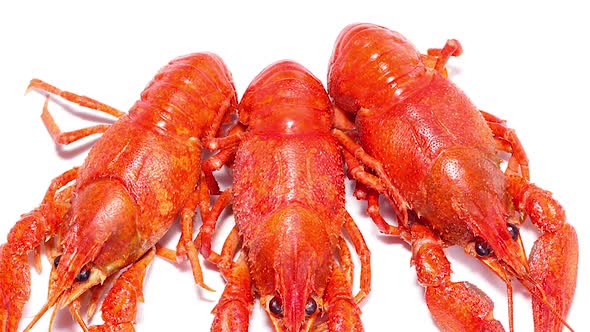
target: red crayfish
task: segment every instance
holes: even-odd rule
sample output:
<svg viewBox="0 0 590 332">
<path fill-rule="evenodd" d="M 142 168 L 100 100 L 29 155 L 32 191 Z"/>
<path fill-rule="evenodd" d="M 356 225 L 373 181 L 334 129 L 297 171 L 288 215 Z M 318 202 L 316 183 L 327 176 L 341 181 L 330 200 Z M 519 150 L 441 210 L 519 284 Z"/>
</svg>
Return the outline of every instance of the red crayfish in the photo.
<svg viewBox="0 0 590 332">
<path fill-rule="evenodd" d="M 49 113 L 46 103 L 41 117 L 56 144 L 67 144 L 92 134 L 103 133 L 102 137 L 95 143 L 81 167 L 71 169 L 53 180 L 40 206 L 22 217 L 10 231 L 7 242 L 0 247 L 0 331 L 17 331 L 23 308 L 30 295 L 30 274 L 27 255 L 34 249 L 38 260 L 40 247 L 45 244 L 49 258 L 53 261 L 47 302 L 26 329 L 30 329 L 49 308 L 68 306 L 78 323 L 85 331 L 89 330 L 80 314 L 80 297 L 87 292 L 92 294 L 89 312 L 93 312 L 106 280 L 112 280 L 119 271 L 128 267 L 114 282 L 102 305 L 102 314 L 105 325 L 89 328 L 95 330 L 133 329 L 137 301 L 143 300 L 142 285 L 145 271 L 155 252 L 154 247 L 180 215 L 183 230 L 178 248 L 180 253 L 189 257 L 197 283 L 203 285 L 196 248 L 192 241 L 192 218 L 198 205 L 205 215 L 210 207 L 206 180 L 213 180 L 212 176 L 204 176 L 201 167 L 202 139 L 215 136 L 222 123 L 236 107 L 237 99 L 231 75 L 220 58 L 212 53 L 196 53 L 175 59 L 159 71 L 127 115 L 92 99 L 60 90 L 40 80 L 32 80 L 30 87 L 57 95 L 71 102 L 118 117 L 113 125 L 99 125 L 70 132 L 61 132 Z"/>
<path fill-rule="evenodd" d="M 420 54 L 410 42 L 397 32 L 373 24 L 354 24 L 345 28 L 337 39 L 330 63 L 328 78 L 328 91 L 338 108 L 354 115 L 354 129 L 349 137 L 344 130 L 352 128 L 344 122 L 333 133 L 352 157 L 348 159 L 349 174 L 358 180 L 358 195 L 368 200 L 368 212 L 382 232 L 401 237 L 411 245 L 419 282 L 426 287 L 426 302 L 437 324 L 443 331 L 502 331 L 502 326 L 492 315 L 493 303 L 485 294 L 468 282 L 452 282 L 450 264 L 443 251 L 444 246 L 457 245 L 489 267 L 508 286 L 510 327 L 513 331 L 511 279 L 517 278 L 532 295 L 535 331 L 558 331 L 562 329 L 575 291 L 577 273 L 578 245 L 574 228 L 566 222 L 564 210 L 550 193 L 529 182 L 528 158 L 514 131 L 506 126 L 505 121 L 480 110 L 447 78 L 445 66 L 448 59 L 461 53 L 462 49 L 458 41 L 450 39 L 442 49 L 430 49 L 426 55 Z M 527 215 L 543 234 L 535 243 L 528 261 L 518 229 Z M 383 193 L 391 203 L 398 217 L 398 226 L 386 223 L 379 211 L 378 193 Z M 505 171 L 501 169 L 500 152 L 510 155 Z"/>
<path fill-rule="evenodd" d="M 216 165 L 213 170 L 229 162 L 233 171 L 233 186 L 221 194 L 202 226 L 196 241 L 205 257 L 218 265 L 227 282 L 226 288 L 214 310 L 215 316 L 211 331 L 247 331 L 253 299 L 258 296 L 276 331 L 306 331 L 327 326 L 330 330 L 363 331 L 358 304 L 368 293 L 370 286 L 369 252 L 356 225 L 344 207 L 345 183 L 343 164 L 340 147 L 330 132 L 333 114 L 329 98 L 321 82 L 302 66 L 290 61 L 282 61 L 268 67 L 259 74 L 248 87 L 238 107 L 239 124 L 225 137 L 210 140 L 206 145 L 212 150 L 220 149 L 219 153 L 207 162 Z M 233 208 L 236 224 L 225 242 L 220 256 L 211 250 L 211 240 L 219 215 L 230 202 Z M 348 235 L 362 261 L 360 291 L 356 296 L 352 296 L 352 258 L 344 238 L 344 230 Z M 242 248 L 237 260 L 233 261 L 234 255 Z"/>
</svg>

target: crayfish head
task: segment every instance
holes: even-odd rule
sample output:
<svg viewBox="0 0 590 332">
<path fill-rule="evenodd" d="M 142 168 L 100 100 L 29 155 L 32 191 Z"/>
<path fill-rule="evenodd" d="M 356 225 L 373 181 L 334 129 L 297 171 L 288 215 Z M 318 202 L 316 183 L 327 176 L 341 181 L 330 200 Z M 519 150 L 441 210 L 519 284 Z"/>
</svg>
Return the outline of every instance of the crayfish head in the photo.
<svg viewBox="0 0 590 332">
<path fill-rule="evenodd" d="M 260 272 L 273 275 L 266 283 L 256 276 L 261 274 L 256 270 L 254 271 L 257 289 L 260 293 L 260 300 L 273 324 L 276 331 L 285 331 L 294 332 L 311 330 L 321 310 L 323 303 L 322 299 L 331 265 L 330 258 L 333 254 L 330 248 L 330 243 L 321 221 L 314 213 L 298 205 L 292 205 L 274 213 L 268 220 L 265 229 L 274 229 L 266 234 L 273 234 L 262 248 L 250 250 L 250 258 L 259 256 L 263 252 L 270 260 L 260 259 L 256 265 L 264 264 L 268 266 Z"/>
<path fill-rule="evenodd" d="M 486 237 L 479 235 L 465 247 L 465 251 L 469 254 L 477 258 L 489 268 L 505 282 L 510 284 L 510 279 L 514 276 L 520 279 L 529 274 L 529 266 L 526 254 L 521 237 L 518 233 L 514 234 L 518 229 L 515 223 L 508 222 L 506 227 L 510 236 L 506 237 L 501 231 Z"/>
<path fill-rule="evenodd" d="M 103 283 L 107 277 L 123 268 L 140 255 L 139 250 L 138 237 L 135 224 L 136 216 L 135 206 L 127 192 L 120 183 L 110 180 L 99 180 L 80 190 L 66 216 L 65 225 L 58 234 L 58 243 L 61 253 L 54 258 L 53 267 L 51 271 L 47 301 L 30 325 L 29 328 L 50 308 L 54 306 L 58 309 L 69 305 L 92 287 Z"/>
<path fill-rule="evenodd" d="M 427 187 L 429 207 L 426 214 L 429 222 L 447 242 L 462 246 L 468 254 L 480 260 L 507 283 L 514 275 L 527 275 L 529 270 L 527 259 L 517 227 L 520 223 L 516 215 L 511 197 L 508 193 L 506 179 L 496 160 L 476 149 L 465 148 L 448 149 L 441 154 L 433 168 Z"/>
</svg>

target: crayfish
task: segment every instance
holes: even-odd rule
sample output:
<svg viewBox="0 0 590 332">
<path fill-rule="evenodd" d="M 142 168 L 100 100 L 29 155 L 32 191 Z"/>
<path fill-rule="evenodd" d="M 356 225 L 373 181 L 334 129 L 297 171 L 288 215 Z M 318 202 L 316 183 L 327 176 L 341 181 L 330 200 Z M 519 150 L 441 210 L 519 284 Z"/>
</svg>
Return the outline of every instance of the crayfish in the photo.
<svg viewBox="0 0 590 332">
<path fill-rule="evenodd" d="M 239 124 L 229 131 L 229 136 L 209 140 L 206 144 L 211 150 L 221 150 L 218 154 L 209 159 L 207 169 L 216 169 L 229 162 L 233 171 L 233 185 L 221 194 L 203 224 L 196 241 L 205 257 L 218 265 L 228 284 L 214 310 L 215 317 L 211 331 L 247 331 L 250 311 L 255 297 L 259 298 L 276 331 L 308 331 L 326 328 L 332 330 L 363 331 L 358 304 L 368 294 L 370 286 L 369 251 L 355 223 L 344 207 L 345 181 L 342 156 L 337 142 L 330 132 L 333 114 L 329 99 L 321 82 L 302 66 L 292 61 L 281 61 L 264 69 L 249 85 L 238 107 Z M 211 251 L 211 241 L 219 215 L 230 203 L 233 209 L 236 224 L 224 243 L 221 255 Z M 351 255 L 344 237 L 346 232 L 361 259 L 361 280 L 359 293 L 353 297 L 352 290 L 353 268 Z M 240 251 L 237 261 L 232 259 Z"/>
<path fill-rule="evenodd" d="M 82 166 L 67 171 L 53 180 L 40 206 L 23 216 L 10 231 L 7 242 L 0 247 L 0 331 L 16 331 L 26 302 L 30 295 L 30 274 L 27 255 L 34 250 L 38 259 L 40 246 L 45 245 L 48 256 L 53 263 L 47 301 L 25 330 L 29 330 L 48 309 L 68 306 L 77 322 L 85 331 L 89 330 L 80 313 L 81 296 L 90 292 L 89 316 L 93 312 L 104 288 L 105 281 L 114 279 L 117 273 L 127 268 L 114 282 L 102 305 L 104 325 L 90 327 L 91 331 L 133 329 L 137 301 L 143 301 L 142 285 L 147 266 L 155 254 L 155 245 L 180 215 L 183 232 L 178 247 L 179 255 L 189 256 L 196 282 L 204 287 L 196 249 L 192 241 L 192 219 L 198 205 L 205 215 L 210 205 L 207 184 L 213 177 L 204 174 L 201 169 L 202 140 L 216 135 L 222 123 L 236 107 L 237 99 L 231 75 L 220 58 L 212 53 L 196 53 L 175 59 L 159 71 L 127 114 L 94 100 L 61 90 L 40 80 L 33 79 L 29 87 L 57 95 L 73 103 L 115 116 L 119 119 L 112 125 L 100 125 L 63 133 L 48 112 L 47 101 L 41 117 L 56 144 L 68 144 L 95 133 L 103 133 L 102 137 L 94 144 Z"/>
<path fill-rule="evenodd" d="M 330 63 L 328 78 L 328 90 L 337 108 L 354 115 L 353 125 L 342 121 L 333 132 L 348 153 L 349 174 L 358 180 L 357 196 L 368 200 L 368 213 L 383 233 L 400 236 L 411 245 L 419 282 L 426 288 L 426 301 L 435 321 L 443 331 L 503 331 L 501 323 L 493 318 L 491 299 L 469 282 L 452 282 L 450 265 L 442 248 L 449 245 L 457 245 L 489 267 L 508 287 L 510 330 L 513 330 L 511 279 L 517 278 L 532 295 L 535 331 L 560 331 L 564 324 L 576 287 L 578 251 L 577 237 L 574 228 L 566 222 L 564 210 L 549 192 L 529 182 L 529 165 L 526 153 L 514 131 L 506 126 L 504 121 L 475 107 L 468 97 L 447 78 L 446 63 L 450 57 L 460 55 L 463 49 L 457 40 L 449 40 L 442 49 L 432 49 L 421 55 L 412 44 L 400 34 L 380 26 L 369 24 L 354 24 L 345 28 L 337 39 Z M 519 228 L 527 216 L 543 233 L 534 245 L 528 260 L 519 233 Z M 387 198 L 397 214 L 398 226 L 386 222 L 379 212 L 379 192 Z M 502 171 L 500 153 L 509 154 L 506 169 Z"/>
</svg>

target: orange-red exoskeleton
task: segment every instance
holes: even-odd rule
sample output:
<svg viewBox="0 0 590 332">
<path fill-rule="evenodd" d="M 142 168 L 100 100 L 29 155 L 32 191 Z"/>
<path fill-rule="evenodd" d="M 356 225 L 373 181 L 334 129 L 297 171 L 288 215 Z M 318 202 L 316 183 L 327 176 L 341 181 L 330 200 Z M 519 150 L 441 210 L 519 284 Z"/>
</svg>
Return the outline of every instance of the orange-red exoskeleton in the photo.
<svg viewBox="0 0 590 332">
<path fill-rule="evenodd" d="M 450 282 L 450 265 L 443 251 L 445 245 L 460 245 L 469 254 L 479 259 L 507 284 L 509 297 L 510 327 L 512 331 L 511 279 L 517 279 L 532 293 L 535 331 L 558 331 L 562 329 L 575 291 L 577 272 L 578 247 L 576 234 L 572 226 L 566 223 L 564 210 L 550 193 L 529 182 L 528 159 L 514 131 L 505 126 L 505 122 L 478 109 L 446 76 L 445 65 L 450 56 L 457 56 L 463 51 L 457 40 L 449 40 L 442 49 L 430 49 L 426 55 L 420 54 L 412 44 L 399 33 L 371 24 L 354 24 L 345 28 L 337 39 L 330 63 L 328 78 L 328 90 L 338 108 L 355 115 L 353 137 L 338 129 L 333 131 L 348 152 L 354 155 L 349 164 L 350 174 L 359 180 L 361 193 L 367 194 L 368 212 L 383 232 L 401 236 L 411 244 L 419 282 L 426 287 L 426 304 L 442 331 L 504 330 L 501 325 L 492 315 L 493 304 L 486 295 L 468 282 Z M 526 215 L 544 234 L 536 241 L 528 262 L 518 229 Z M 398 216 L 398 226 L 387 224 L 380 215 L 376 191 L 383 193 L 392 204 Z M 499 151 L 510 154 L 506 170 L 502 172 Z"/>
<path fill-rule="evenodd" d="M 196 242 L 200 244 L 205 257 L 217 263 L 227 282 L 224 293 L 214 310 L 215 316 L 212 331 L 247 331 L 251 307 L 255 297 L 259 298 L 276 331 L 309 331 L 313 328 L 328 329 L 332 331 L 363 331 L 357 304 L 368 294 L 370 285 L 369 252 L 357 227 L 344 207 L 345 185 L 342 155 L 338 144 L 330 132 L 333 114 L 328 96 L 320 81 L 299 64 L 289 61 L 282 61 L 268 67 L 255 78 L 246 91 L 238 107 L 240 124 L 226 137 L 211 140 L 208 145 L 211 150 L 222 149 L 213 159 L 218 167 L 233 159 L 233 186 L 220 195 L 209 216 L 204 222 Z M 233 208 L 236 225 L 225 242 L 220 256 L 211 251 L 211 238 L 219 215 L 230 202 Z M 356 296 L 352 295 L 352 261 L 344 236 L 346 230 L 361 259 L 361 290 Z M 241 254 L 234 263 L 233 257 L 241 247 Z"/>
<path fill-rule="evenodd" d="M 202 282 L 196 248 L 192 241 L 192 218 L 198 205 L 208 210 L 209 203 L 206 185 L 202 185 L 201 157 L 202 139 L 215 136 L 227 113 L 236 109 L 237 97 L 231 76 L 220 57 L 210 53 L 196 53 L 175 59 L 159 71 L 127 115 L 92 99 L 60 90 L 40 80 L 32 80 L 30 87 L 57 95 L 71 102 L 119 117 L 113 125 L 99 125 L 70 132 L 61 132 L 49 113 L 45 103 L 42 118 L 56 144 L 67 144 L 94 133 L 105 133 L 94 145 L 82 166 L 71 170 L 54 179 L 40 206 L 22 217 L 9 233 L 8 240 L 0 249 L 0 331 L 17 331 L 23 308 L 30 295 L 30 273 L 28 265 L 28 253 L 34 250 L 38 259 L 39 248 L 45 243 L 49 258 L 53 261 L 47 302 L 26 329 L 27 331 L 51 307 L 68 307 L 82 328 L 88 330 L 79 312 L 81 295 L 90 292 L 92 296 L 89 312 L 94 310 L 105 280 L 128 266 L 113 284 L 102 305 L 104 325 L 91 327 L 91 331 L 133 330 L 137 302 L 142 300 L 142 284 L 146 268 L 154 255 L 156 244 L 181 214 L 183 232 L 179 245 L 180 253 L 189 257 L 197 282 L 206 287 Z M 53 237 L 58 241 L 44 243 Z"/>
</svg>

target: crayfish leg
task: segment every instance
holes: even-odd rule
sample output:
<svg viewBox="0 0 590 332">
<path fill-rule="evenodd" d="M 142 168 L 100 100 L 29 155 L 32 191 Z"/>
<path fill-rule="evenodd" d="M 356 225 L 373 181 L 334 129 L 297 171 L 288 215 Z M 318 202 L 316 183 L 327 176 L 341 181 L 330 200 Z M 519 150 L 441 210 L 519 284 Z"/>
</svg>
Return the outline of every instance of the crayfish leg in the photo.
<svg viewBox="0 0 590 332">
<path fill-rule="evenodd" d="M 326 310 L 328 314 L 327 322 L 329 331 L 348 331 L 359 332 L 364 330 L 360 316 L 361 312 L 355 299 L 351 292 L 352 286 L 352 282 L 339 267 L 335 266 L 332 271 L 326 290 L 325 300 Z"/>
<path fill-rule="evenodd" d="M 223 128 L 224 123 L 231 121 L 232 114 L 235 114 L 235 109 L 230 106 L 235 104 L 235 100 L 225 102 L 221 105 L 219 110 L 216 114 L 214 118 L 206 132 L 204 138 L 211 138 L 220 136 Z"/>
<path fill-rule="evenodd" d="M 198 190 L 196 190 L 191 195 L 181 212 L 180 220 L 181 224 L 181 235 L 177 247 L 177 255 L 187 256 L 191 266 L 195 282 L 206 290 L 213 291 L 211 288 L 204 283 L 202 271 L 198 257 L 198 250 L 193 241 L 192 242 L 193 230 L 193 225 L 196 208 L 200 205 L 200 201 L 202 197 L 202 193 Z"/>
<path fill-rule="evenodd" d="M 334 104 L 332 106 L 334 113 L 333 127 L 346 132 L 355 131 L 353 115 L 350 113 L 343 110 L 339 107 Z"/>
<path fill-rule="evenodd" d="M 467 282 L 452 282 L 450 278 L 451 272 L 451 266 L 444 252 L 441 239 L 428 228 L 419 224 L 413 224 L 411 228 L 412 263 L 415 265 L 419 283 L 426 288 L 425 297 L 427 305 L 435 322 L 442 331 L 505 331 L 500 322 L 494 319 L 492 311 L 494 306 L 490 298 L 475 286 Z"/>
<path fill-rule="evenodd" d="M 16 331 L 20 321 L 24 307 L 30 296 L 30 288 L 31 278 L 27 254 L 20 254 L 15 252 L 9 245 L 5 244 L 0 247 L 0 268 L 2 272 L 0 275 L 0 331 Z"/>
<path fill-rule="evenodd" d="M 530 272 L 528 276 L 519 276 L 532 295 L 534 321 L 536 330 L 549 331 L 562 331 L 562 325 L 573 331 L 573 329 L 564 322 L 572 303 L 577 281 L 577 271 L 579 251 L 579 247 L 575 229 L 567 223 L 564 209 L 549 191 L 543 189 L 519 176 L 513 175 L 507 177 L 507 188 L 513 198 L 513 202 L 519 211 L 529 216 L 530 220 L 543 234 L 536 241 L 529 256 Z M 528 278 L 532 279 L 533 284 L 527 283 Z"/>
<path fill-rule="evenodd" d="M 218 184 L 214 176 L 213 177 L 213 172 L 220 170 L 224 165 L 232 161 L 235 154 L 235 147 L 233 146 L 228 148 L 220 150 L 218 153 L 212 156 L 203 163 L 202 168 L 204 175 L 205 184 L 207 185 L 209 193 L 212 195 L 219 195 L 221 192 Z"/>
<path fill-rule="evenodd" d="M 106 280 L 101 284 L 93 286 L 91 290 L 91 296 L 88 302 L 88 306 L 87 308 L 86 315 L 89 319 L 93 317 L 98 307 L 99 302 L 101 298 L 104 294 L 107 289 L 108 285 L 112 285 L 112 281 L 116 278 L 116 274 L 111 274 L 113 275 L 108 276 Z"/>
<path fill-rule="evenodd" d="M 41 116 L 43 122 L 50 135 L 55 143 L 62 145 L 67 145 L 71 143 L 79 140 L 85 137 L 95 134 L 104 133 L 111 125 L 100 124 L 72 131 L 66 132 L 62 132 L 61 130 L 50 113 L 48 107 L 49 96 L 46 98 Z"/>
<path fill-rule="evenodd" d="M 27 88 L 26 93 L 33 89 L 36 89 L 47 92 L 51 94 L 56 95 L 66 100 L 84 107 L 102 112 L 113 116 L 119 118 L 126 114 L 125 112 L 122 112 L 112 107 L 88 97 L 79 95 L 73 93 L 68 91 L 64 91 L 50 84 L 38 79 L 32 79 L 28 87 Z"/>
<path fill-rule="evenodd" d="M 170 249 L 160 245 L 161 244 L 156 244 L 155 249 L 156 247 L 156 255 L 172 263 L 176 263 L 177 261 L 177 251 L 173 250 Z"/>
<path fill-rule="evenodd" d="M 486 121 L 493 134 L 498 146 L 500 150 L 511 154 L 508 161 L 508 166 L 506 170 L 506 174 L 511 175 L 519 175 L 519 170 L 523 178 L 529 181 L 530 177 L 529 164 L 528 158 L 524 149 L 515 131 L 512 129 L 506 126 L 506 121 L 484 111 L 480 110 L 480 112 Z"/>
<path fill-rule="evenodd" d="M 248 332 L 249 318 L 253 306 L 254 298 L 252 291 L 251 279 L 245 256 L 241 254 L 237 261 L 233 264 L 231 270 L 223 276 L 228 280 L 220 300 L 213 310 L 215 317 L 211 329 L 214 332 Z"/>
<path fill-rule="evenodd" d="M 56 144 L 66 145 L 79 140 L 90 135 L 103 133 L 111 126 L 104 124 L 96 125 L 72 131 L 62 132 L 48 110 L 49 95 L 47 95 L 44 105 L 41 117 L 45 126 Z M 60 97 L 66 100 L 87 108 L 99 111 L 113 116 L 119 118 L 126 114 L 112 107 L 88 97 L 78 95 L 68 91 L 64 91 L 50 84 L 38 79 L 32 79 L 26 91 L 26 93 L 33 89 L 41 90 Z"/>
<path fill-rule="evenodd" d="M 213 233 L 214 233 L 216 228 L 218 219 L 227 206 L 231 203 L 231 189 L 227 189 L 218 197 L 209 214 L 203 221 L 203 223 L 195 240 L 196 246 L 199 250 L 205 259 L 209 259 L 211 252 L 211 246 Z"/>
<path fill-rule="evenodd" d="M 88 328 L 86 324 L 81 315 L 80 310 L 81 305 L 79 299 L 77 299 L 73 301 L 68 305 L 70 312 L 72 316 L 82 329 L 84 332 L 88 332 Z M 53 320 L 55 316 L 55 315 L 52 315 L 52 321 L 50 325 L 51 326 L 53 326 Z M 57 306 L 55 310 L 54 309 L 54 314 L 57 312 Z"/>
<path fill-rule="evenodd" d="M 396 213 L 397 219 L 399 224 L 408 225 L 408 211 L 409 205 L 390 180 L 384 170 L 382 163 L 364 151 L 364 149 L 348 135 L 339 129 L 332 129 L 332 134 L 339 142 L 345 151 L 347 151 L 349 154 L 344 153 L 345 161 L 349 170 L 348 172 L 353 178 L 362 183 L 368 188 L 379 192 L 385 195 L 390 202 Z M 364 165 L 373 170 L 377 176 L 365 171 L 361 164 L 356 161 L 360 161 Z M 350 158 L 351 154 L 354 158 Z"/>
<path fill-rule="evenodd" d="M 7 237 L 7 242 L 0 247 L 0 299 L 0 331 L 16 331 L 21 318 L 25 303 L 29 300 L 31 280 L 28 256 L 29 252 L 40 247 L 46 238 L 54 235 L 70 204 L 71 190 L 66 186 L 76 178 L 78 169 L 74 168 L 69 170 L 52 180 L 40 206 L 27 214 L 22 215 L 21 219 L 12 228 Z"/>
<path fill-rule="evenodd" d="M 155 249 L 152 248 L 139 260 L 121 274 L 115 281 L 112 287 L 105 298 L 102 305 L 102 317 L 105 324 L 91 327 L 88 330 L 92 332 L 109 331 L 134 331 L 133 323 L 135 322 L 137 313 L 137 302 L 143 302 L 143 283 L 149 264 L 152 262 L 155 255 Z"/>
<path fill-rule="evenodd" d="M 354 247 L 357 254 L 358 254 L 361 266 L 360 279 L 360 287 L 359 292 L 355 297 L 355 302 L 360 303 L 370 294 L 371 284 L 371 278 L 370 251 L 358 227 L 353 219 L 348 212 L 344 211 L 344 228 L 350 239 Z"/>
<path fill-rule="evenodd" d="M 210 195 L 219 195 L 221 192 L 218 184 L 213 174 L 213 172 L 220 170 L 223 166 L 232 164 L 234 159 L 238 144 L 242 138 L 246 129 L 244 125 L 237 123 L 228 130 L 227 136 L 218 138 L 215 143 L 215 138 L 205 139 L 204 144 L 210 148 L 216 147 L 215 148 L 219 149 L 218 153 L 210 157 L 203 163 L 202 168 L 207 186 L 208 186 Z M 225 143 L 219 144 L 220 140 L 225 140 L 230 142 L 225 145 Z"/>
<path fill-rule="evenodd" d="M 211 262 L 217 265 L 223 276 L 229 275 L 230 274 L 234 264 L 234 258 L 239 250 L 241 249 L 242 244 L 242 240 L 235 225 L 226 238 L 223 244 L 222 250 L 220 254 L 218 254 L 212 251 L 208 259 Z"/>
<path fill-rule="evenodd" d="M 404 232 L 403 227 L 399 226 L 394 226 L 388 223 L 383 217 L 380 212 L 379 193 L 373 190 L 368 190 L 366 195 L 367 205 L 367 213 L 371 218 L 375 224 L 382 233 L 395 236 L 401 236 Z"/>
<path fill-rule="evenodd" d="M 436 48 L 432 48 L 427 50 L 427 55 L 422 55 L 422 62 L 427 66 L 433 68 L 440 73 L 445 76 L 447 76 L 446 65 L 451 56 L 460 56 L 463 51 L 462 47 L 459 41 L 455 39 L 449 39 L 445 44 L 442 49 Z"/>
</svg>

